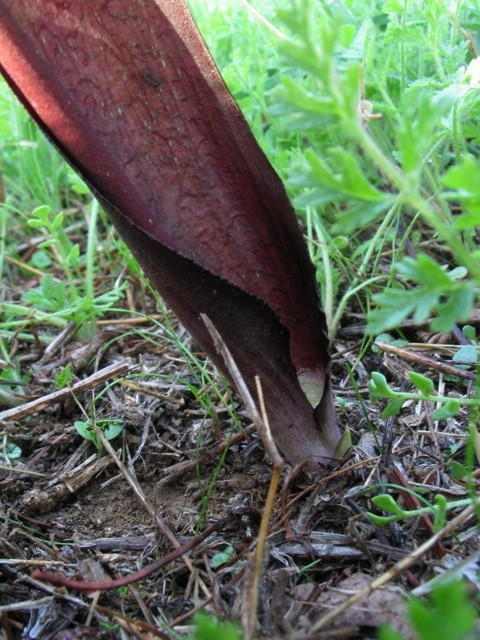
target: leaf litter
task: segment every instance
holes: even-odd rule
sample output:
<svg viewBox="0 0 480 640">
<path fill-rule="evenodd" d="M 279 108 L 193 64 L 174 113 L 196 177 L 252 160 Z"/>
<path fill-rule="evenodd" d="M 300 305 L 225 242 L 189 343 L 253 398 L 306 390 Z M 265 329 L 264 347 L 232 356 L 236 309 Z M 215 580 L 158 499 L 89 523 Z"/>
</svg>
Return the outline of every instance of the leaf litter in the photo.
<svg viewBox="0 0 480 640">
<path fill-rule="evenodd" d="M 28 358 L 23 369 L 32 376 L 24 395 L 40 399 L 36 413 L 1 420 L 3 437 L 21 448 L 22 457 L 4 461 L 1 468 L 2 532 L 1 541 L 2 611 L 10 626 L 10 636 L 34 638 L 138 638 L 148 630 L 152 637 L 172 637 L 174 632 L 191 634 L 194 613 L 203 608 L 222 618 L 241 619 L 251 567 L 251 560 L 272 467 L 238 399 L 231 397 L 222 379 L 175 320 L 172 325 L 179 342 L 203 362 L 207 373 L 224 395 L 220 397 L 210 388 L 205 391 L 211 403 L 208 407 L 195 396 L 191 369 L 181 350 L 163 340 L 157 324 L 146 320 L 140 335 L 130 334 L 128 323 L 111 325 L 121 337 L 103 346 L 100 356 L 76 374 L 87 382 L 80 391 L 55 398 L 55 379 L 60 368 L 37 352 L 37 362 Z M 410 591 L 451 566 L 453 557 L 459 560 L 476 552 L 478 539 L 471 515 L 438 547 L 423 555 L 416 564 L 392 577 L 392 582 L 341 613 L 321 631 L 310 632 L 316 622 L 426 541 L 431 534 L 418 518 L 396 522 L 386 527 L 375 526 L 365 515 L 380 483 L 403 484 L 427 497 L 440 491 L 449 498 L 467 496 L 466 482 L 454 478 L 443 461 L 444 452 L 463 447 L 462 415 L 428 427 L 432 407 L 413 402 L 396 417 L 382 420 L 377 405 L 369 402 L 366 384 L 353 390 L 343 359 L 333 356 L 334 392 L 343 399 L 339 420 L 352 431 L 353 453 L 325 478 L 309 479 L 294 469 L 284 470 L 269 530 L 260 585 L 259 637 L 374 637 L 378 624 L 387 622 L 410 637 L 405 620 L 403 598 Z M 59 590 L 28 577 L 36 569 L 76 579 L 92 580 L 85 564 L 101 569 L 102 581 L 128 575 L 173 550 L 159 522 L 170 529 L 178 545 L 187 543 L 207 525 L 198 520 L 206 500 L 205 523 L 213 523 L 227 517 L 227 523 L 189 553 L 189 566 L 181 557 L 137 585 L 98 594 L 92 605 L 91 596 L 72 590 Z M 73 426 L 76 419 L 84 419 L 96 394 L 95 418 L 122 420 L 126 428 L 111 443 L 125 470 L 120 472 L 105 449 L 98 452 L 90 441 L 83 440 Z M 392 352 L 369 352 L 362 362 L 366 371 L 383 370 L 402 384 L 409 366 Z M 121 364 L 132 374 L 95 384 L 94 370 L 116 369 Z M 68 361 L 74 362 L 76 351 L 87 347 L 68 335 L 62 347 Z M 346 337 L 335 345 L 339 351 L 360 346 Z M 149 313 L 163 313 L 153 298 L 147 302 Z M 18 341 L 17 357 L 32 350 L 28 344 Z M 404 495 L 398 487 L 392 495 Z"/>
</svg>

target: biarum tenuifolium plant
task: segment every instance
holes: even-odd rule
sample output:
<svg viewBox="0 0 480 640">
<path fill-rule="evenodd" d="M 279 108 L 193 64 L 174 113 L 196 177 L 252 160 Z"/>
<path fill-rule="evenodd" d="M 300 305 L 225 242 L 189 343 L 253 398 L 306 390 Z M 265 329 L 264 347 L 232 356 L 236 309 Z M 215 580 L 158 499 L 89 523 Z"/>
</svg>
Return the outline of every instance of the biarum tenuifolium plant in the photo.
<svg viewBox="0 0 480 640">
<path fill-rule="evenodd" d="M 343 453 L 345 443 L 335 417 L 328 366 L 328 343 L 312 266 L 295 214 L 279 179 L 259 147 L 216 70 L 187 9 L 182 1 L 143 2 L 134 19 L 127 9 L 118 20 L 101 1 L 94 13 L 83 9 L 73 0 L 63 1 L 61 16 L 48 0 L 37 0 L 34 8 L 25 0 L 16 0 L 0 10 L 1 51 L 0 65 L 7 81 L 52 140 L 95 191 L 103 207 L 136 256 L 145 273 L 188 330 L 221 370 L 226 366 L 203 319 L 207 316 L 229 349 L 247 386 L 256 394 L 255 378 L 260 377 L 274 440 L 291 463 L 305 463 L 312 471 L 326 466 Z M 45 41 L 39 36 L 47 25 L 54 37 Z M 67 22 L 78 37 L 73 40 L 63 27 Z M 170 54 L 179 65 L 161 65 Z M 64 58 L 57 54 L 67 46 L 70 53 Z M 136 36 L 141 37 L 144 47 L 134 46 Z M 87 49 L 89 64 L 79 63 Z M 290 424 L 295 424 L 296 438 L 291 439 Z M 129 0 L 119 0 L 121 7 L 128 8 Z M 185 131 L 192 144 L 185 146 Z"/>
</svg>

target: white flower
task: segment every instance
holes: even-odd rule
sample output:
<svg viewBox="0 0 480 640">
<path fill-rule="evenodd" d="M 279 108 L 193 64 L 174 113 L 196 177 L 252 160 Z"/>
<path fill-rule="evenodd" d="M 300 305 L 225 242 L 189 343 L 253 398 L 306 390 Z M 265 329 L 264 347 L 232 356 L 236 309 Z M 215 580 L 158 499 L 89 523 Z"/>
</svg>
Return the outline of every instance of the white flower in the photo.
<svg viewBox="0 0 480 640">
<path fill-rule="evenodd" d="M 465 71 L 464 80 L 469 84 L 470 88 L 475 88 L 480 89 L 480 57 L 477 57 L 470 62 Z"/>
</svg>

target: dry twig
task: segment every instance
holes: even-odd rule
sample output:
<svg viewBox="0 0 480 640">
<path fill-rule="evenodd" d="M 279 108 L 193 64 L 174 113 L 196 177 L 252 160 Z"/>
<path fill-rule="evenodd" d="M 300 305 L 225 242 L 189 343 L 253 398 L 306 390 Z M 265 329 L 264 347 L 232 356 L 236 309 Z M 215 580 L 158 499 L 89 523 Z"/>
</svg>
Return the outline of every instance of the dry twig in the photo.
<svg viewBox="0 0 480 640">
<path fill-rule="evenodd" d="M 342 613 L 356 603 L 362 600 L 381 587 L 396 577 L 400 573 L 409 567 L 413 564 L 440 541 L 469 519 L 480 506 L 480 497 L 478 497 L 473 504 L 467 507 L 459 514 L 455 517 L 439 531 L 407 556 L 399 561 L 392 567 L 370 583 L 368 586 L 349 597 L 340 605 L 326 614 L 311 627 L 310 633 L 314 634 L 324 628 Z M 300 636 L 295 636 L 295 640 L 300 640 Z"/>
<path fill-rule="evenodd" d="M 36 572 L 32 574 L 32 578 L 47 583 L 74 589 L 85 592 L 112 590 L 144 579 L 161 568 L 189 552 L 209 536 L 215 531 L 220 529 L 230 521 L 230 515 L 211 524 L 200 534 L 191 538 L 189 541 L 178 547 L 161 558 L 136 572 L 123 577 L 109 581 L 101 582 L 87 582 L 69 579 L 63 576 L 48 573 Z"/>
<path fill-rule="evenodd" d="M 466 379 L 470 379 L 473 378 L 473 372 L 466 371 L 448 363 L 440 361 L 418 353 L 410 351 L 388 343 L 379 342 L 375 342 L 375 346 L 385 352 L 391 353 L 405 360 L 413 362 L 438 371 L 442 371 L 455 376 Z"/>
<path fill-rule="evenodd" d="M 119 377 L 124 375 L 133 371 L 136 367 L 126 362 L 120 362 L 106 367 L 96 372 L 87 378 L 76 383 L 70 386 L 51 393 L 17 407 L 6 410 L 0 413 L 0 421 L 11 420 L 18 420 L 43 410 L 55 403 L 65 400 L 73 395 L 94 387 L 112 378 Z"/>
<path fill-rule="evenodd" d="M 261 520 L 253 562 L 253 566 L 248 593 L 248 602 L 243 621 L 246 640 L 252 640 L 256 635 L 257 616 L 260 580 L 267 534 L 280 479 L 280 473 L 284 466 L 284 462 L 272 437 L 262 391 L 261 382 L 258 377 L 255 378 L 260 406 L 260 413 L 249 390 L 228 348 L 215 327 L 206 315 L 201 316 L 212 337 L 217 350 L 223 357 L 228 370 L 242 398 L 263 442 L 265 447 L 273 462 L 273 470 Z"/>
</svg>

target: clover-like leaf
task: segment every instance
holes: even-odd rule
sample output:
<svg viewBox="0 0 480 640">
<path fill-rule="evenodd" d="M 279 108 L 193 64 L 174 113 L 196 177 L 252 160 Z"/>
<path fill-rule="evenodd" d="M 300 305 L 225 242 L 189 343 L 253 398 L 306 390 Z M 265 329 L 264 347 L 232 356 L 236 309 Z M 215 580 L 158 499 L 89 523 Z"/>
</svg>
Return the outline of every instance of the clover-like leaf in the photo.
<svg viewBox="0 0 480 640">
<path fill-rule="evenodd" d="M 379 372 L 372 372 L 371 379 L 368 384 L 369 391 L 371 396 L 372 400 L 383 398 L 396 398 L 396 394 L 389 386 L 385 376 Z"/>
<path fill-rule="evenodd" d="M 407 515 L 407 512 L 401 508 L 390 494 L 380 494 L 371 498 L 372 503 L 379 508 L 385 511 L 390 512 L 396 515 L 404 516 Z"/>
<path fill-rule="evenodd" d="M 437 409 L 432 413 L 432 419 L 436 421 L 446 419 L 455 415 L 459 412 L 461 408 L 461 404 L 459 400 L 455 399 L 449 400 L 443 405 Z"/>
<path fill-rule="evenodd" d="M 434 382 L 427 377 L 412 371 L 408 371 L 408 375 L 411 381 L 419 390 L 424 396 L 429 396 L 434 390 Z"/>
</svg>

